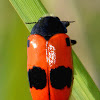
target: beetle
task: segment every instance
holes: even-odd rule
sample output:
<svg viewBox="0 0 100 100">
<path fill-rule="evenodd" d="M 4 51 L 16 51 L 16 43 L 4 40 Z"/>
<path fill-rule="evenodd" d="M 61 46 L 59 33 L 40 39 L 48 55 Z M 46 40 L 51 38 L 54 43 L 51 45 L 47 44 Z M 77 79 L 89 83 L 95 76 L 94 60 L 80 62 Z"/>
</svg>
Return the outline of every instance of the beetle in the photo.
<svg viewBox="0 0 100 100">
<path fill-rule="evenodd" d="M 73 80 L 73 66 L 72 51 L 71 46 L 75 44 L 76 44 L 76 40 L 71 40 L 67 34 L 64 34 L 68 32 L 67 31 L 66 26 L 67 28 L 70 24 L 71 23 L 75 21 L 60 21 L 60 19 L 58 17 L 54 16 L 45 16 L 47 17 L 42 17 L 37 21 L 39 22 L 25 23 L 28 24 L 36 23 L 32 29 L 31 34 L 28 38 L 27 43 L 27 70 L 29 79 L 30 89 L 33 100 L 68 100 L 71 93 L 71 91 Z"/>
</svg>

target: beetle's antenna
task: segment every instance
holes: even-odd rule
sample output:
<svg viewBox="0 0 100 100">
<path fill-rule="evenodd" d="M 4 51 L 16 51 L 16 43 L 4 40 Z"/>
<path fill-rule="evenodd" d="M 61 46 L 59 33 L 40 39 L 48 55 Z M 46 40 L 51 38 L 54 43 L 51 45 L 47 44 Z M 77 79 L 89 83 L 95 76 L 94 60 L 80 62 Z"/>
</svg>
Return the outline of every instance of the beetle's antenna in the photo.
<svg viewBox="0 0 100 100">
<path fill-rule="evenodd" d="M 25 24 L 33 24 L 38 22 L 27 22 L 29 23 L 25 22 Z"/>
<path fill-rule="evenodd" d="M 71 24 L 70 23 L 76 22 L 74 21 L 62 21 L 63 25 L 67 27 Z"/>
<path fill-rule="evenodd" d="M 70 23 L 76 22 L 74 21 L 67 21 Z"/>
</svg>

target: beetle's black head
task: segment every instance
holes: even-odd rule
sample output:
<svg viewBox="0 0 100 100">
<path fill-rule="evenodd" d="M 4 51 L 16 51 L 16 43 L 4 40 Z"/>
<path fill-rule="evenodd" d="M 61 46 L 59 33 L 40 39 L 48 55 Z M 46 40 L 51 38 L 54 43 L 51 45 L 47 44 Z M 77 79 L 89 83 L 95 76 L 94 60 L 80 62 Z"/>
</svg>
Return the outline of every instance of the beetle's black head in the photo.
<svg viewBox="0 0 100 100">
<path fill-rule="evenodd" d="M 31 32 L 31 34 L 38 34 L 42 36 L 47 40 L 52 36 L 55 34 L 60 33 L 67 33 L 67 31 L 66 27 L 69 26 L 70 23 L 67 21 L 59 21 L 61 20 L 57 17 L 49 16 L 45 16 L 47 17 L 41 17 L 38 21 L 34 26 Z"/>
</svg>

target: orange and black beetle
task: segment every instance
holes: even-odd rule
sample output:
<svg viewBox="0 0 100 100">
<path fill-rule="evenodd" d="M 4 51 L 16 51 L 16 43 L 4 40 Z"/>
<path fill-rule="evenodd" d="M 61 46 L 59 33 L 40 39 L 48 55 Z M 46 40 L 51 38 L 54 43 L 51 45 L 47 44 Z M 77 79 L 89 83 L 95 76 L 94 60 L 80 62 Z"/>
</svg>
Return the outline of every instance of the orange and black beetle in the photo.
<svg viewBox="0 0 100 100">
<path fill-rule="evenodd" d="M 71 45 L 76 43 L 76 41 L 75 40 L 71 40 L 67 34 L 66 36 L 67 31 L 66 27 L 73 21 L 59 21 L 61 20 L 57 17 L 48 16 L 44 17 L 41 17 L 38 21 L 34 26 L 31 32 L 31 34 L 28 38 L 27 45 L 27 69 L 29 78 L 30 88 L 31 93 L 33 100 L 68 100 L 71 92 L 71 87 L 73 79 L 73 63 L 72 56 Z"/>
</svg>

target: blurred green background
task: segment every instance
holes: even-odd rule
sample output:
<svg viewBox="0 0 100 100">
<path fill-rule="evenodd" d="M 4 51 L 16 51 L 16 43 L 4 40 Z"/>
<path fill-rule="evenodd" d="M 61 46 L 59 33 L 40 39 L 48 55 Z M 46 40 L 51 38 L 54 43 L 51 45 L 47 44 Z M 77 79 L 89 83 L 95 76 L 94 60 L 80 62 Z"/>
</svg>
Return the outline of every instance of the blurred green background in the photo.
<svg viewBox="0 0 100 100">
<path fill-rule="evenodd" d="M 31 96 L 29 91 L 29 87 L 27 75 L 27 41 L 27 37 L 29 34 L 29 33 L 24 24 L 21 20 L 12 6 L 8 0 L 1 0 L 2 2 L 0 4 L 0 39 L 0 100 L 31 100 Z"/>
<path fill-rule="evenodd" d="M 21 20 L 12 6 L 9 1 L 5 0 L 1 0 L 0 7 L 0 57 L 0 100 L 31 100 L 31 96 L 29 91 L 29 87 L 27 73 L 27 36 L 29 35 L 29 31 L 26 28 L 24 24 Z M 99 29 L 100 23 L 100 1 L 98 0 L 93 1 L 89 0 L 79 1 L 81 0 L 70 0 L 72 1 L 64 0 L 51 0 L 45 1 L 47 0 L 41 0 L 44 5 L 49 12 L 54 15 L 58 16 L 63 20 L 74 20 L 77 22 L 73 24 L 68 28 L 68 31 L 69 35 L 72 39 L 76 39 L 78 43 L 73 48 L 75 52 L 78 56 L 97 85 L 100 90 L 100 82 L 99 78 L 100 72 L 100 60 L 99 62 L 100 57 L 100 53 L 99 51 L 100 47 L 99 42 L 100 44 L 100 38 L 99 40 L 100 34 L 100 27 Z"/>
</svg>

